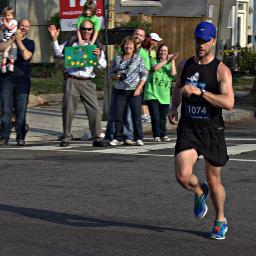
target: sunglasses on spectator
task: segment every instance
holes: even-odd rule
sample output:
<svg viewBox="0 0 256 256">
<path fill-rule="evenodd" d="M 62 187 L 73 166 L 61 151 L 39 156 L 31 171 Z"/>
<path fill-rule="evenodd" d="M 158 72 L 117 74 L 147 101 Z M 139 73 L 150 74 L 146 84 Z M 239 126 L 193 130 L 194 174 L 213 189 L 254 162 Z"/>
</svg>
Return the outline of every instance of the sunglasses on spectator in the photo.
<svg viewBox="0 0 256 256">
<path fill-rule="evenodd" d="M 92 31 L 94 29 L 92 28 L 80 27 L 80 30 L 83 31 Z"/>
</svg>

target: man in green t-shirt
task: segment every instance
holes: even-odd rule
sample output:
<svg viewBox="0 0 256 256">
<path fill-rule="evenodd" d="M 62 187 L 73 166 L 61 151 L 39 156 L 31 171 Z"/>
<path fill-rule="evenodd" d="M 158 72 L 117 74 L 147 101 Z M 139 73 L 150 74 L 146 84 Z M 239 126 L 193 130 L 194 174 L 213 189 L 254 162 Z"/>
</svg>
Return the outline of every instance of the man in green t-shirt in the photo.
<svg viewBox="0 0 256 256">
<path fill-rule="evenodd" d="M 145 30 L 139 28 L 134 31 L 133 36 L 135 39 L 137 49 L 137 53 L 144 61 L 145 66 L 148 71 L 150 70 L 150 60 L 148 52 L 143 48 L 142 47 L 141 45 L 145 38 L 146 34 Z"/>
<path fill-rule="evenodd" d="M 137 48 L 137 53 L 144 61 L 145 66 L 147 71 L 149 72 L 151 67 L 149 53 L 143 48 L 142 47 L 142 43 L 145 39 L 146 35 L 146 33 L 144 29 L 139 28 L 134 31 L 133 36 L 134 36 Z M 147 104 L 142 100 L 142 121 L 147 122 L 151 122 L 151 120 Z M 143 99 L 144 98 L 144 94 L 143 92 L 142 99 Z"/>
</svg>

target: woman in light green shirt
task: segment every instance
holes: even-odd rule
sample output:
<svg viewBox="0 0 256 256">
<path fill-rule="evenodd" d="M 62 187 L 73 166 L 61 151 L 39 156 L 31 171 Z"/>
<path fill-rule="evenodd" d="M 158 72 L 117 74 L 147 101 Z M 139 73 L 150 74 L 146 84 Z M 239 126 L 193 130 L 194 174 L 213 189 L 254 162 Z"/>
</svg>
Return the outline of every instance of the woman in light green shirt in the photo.
<svg viewBox="0 0 256 256">
<path fill-rule="evenodd" d="M 166 134 L 166 121 L 168 110 L 170 104 L 172 91 L 171 92 L 171 87 L 173 78 L 176 74 L 176 69 L 175 60 L 178 56 L 178 53 L 170 54 L 169 50 L 167 45 L 161 44 L 157 52 L 157 58 L 151 60 L 151 69 L 147 83 L 145 89 L 145 93 L 144 98 L 147 102 L 151 116 L 152 130 L 153 135 L 155 142 L 166 141 L 171 141 Z"/>
</svg>

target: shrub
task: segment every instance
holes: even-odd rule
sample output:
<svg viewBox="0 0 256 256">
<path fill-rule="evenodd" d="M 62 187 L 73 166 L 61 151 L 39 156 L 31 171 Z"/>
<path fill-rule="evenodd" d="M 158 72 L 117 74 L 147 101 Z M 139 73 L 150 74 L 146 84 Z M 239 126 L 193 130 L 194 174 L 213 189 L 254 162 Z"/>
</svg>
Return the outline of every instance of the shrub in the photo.
<svg viewBox="0 0 256 256">
<path fill-rule="evenodd" d="M 252 48 L 245 47 L 247 48 L 242 48 L 240 51 L 238 61 L 239 66 L 239 70 L 243 73 L 249 74 L 252 75 L 256 75 L 256 51 Z"/>
<path fill-rule="evenodd" d="M 226 65 L 230 68 L 232 72 L 238 72 L 241 74 L 256 75 L 256 52 L 254 48 L 250 48 L 246 47 L 244 48 L 232 50 L 225 50 L 224 52 L 224 56 L 223 60 Z"/>
<path fill-rule="evenodd" d="M 49 22 L 48 23 L 48 25 L 53 24 L 58 28 L 60 28 L 60 13 L 59 12 L 55 13 L 52 17 L 51 15 Z"/>
<path fill-rule="evenodd" d="M 131 17 L 131 20 L 128 22 L 121 22 L 118 26 L 122 27 L 137 28 L 141 28 L 145 30 L 147 34 L 152 32 L 152 24 L 149 22 L 145 21 L 141 21 L 137 18 L 139 17 Z"/>
</svg>

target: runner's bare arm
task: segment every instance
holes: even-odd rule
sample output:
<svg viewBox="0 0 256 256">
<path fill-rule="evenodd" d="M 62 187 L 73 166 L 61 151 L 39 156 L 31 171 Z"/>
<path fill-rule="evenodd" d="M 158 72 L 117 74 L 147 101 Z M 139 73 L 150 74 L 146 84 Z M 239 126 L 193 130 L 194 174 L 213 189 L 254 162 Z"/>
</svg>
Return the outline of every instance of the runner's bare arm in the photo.
<svg viewBox="0 0 256 256">
<path fill-rule="evenodd" d="M 218 67 L 217 72 L 217 79 L 219 80 L 220 86 L 220 94 L 214 94 L 210 92 L 206 91 L 202 95 L 203 98 L 214 106 L 229 110 L 233 109 L 234 105 L 234 94 L 232 84 L 232 76 L 230 70 L 225 64 L 221 62 Z"/>
</svg>

